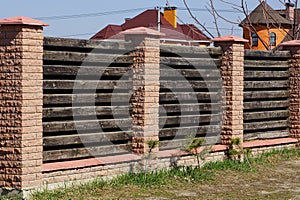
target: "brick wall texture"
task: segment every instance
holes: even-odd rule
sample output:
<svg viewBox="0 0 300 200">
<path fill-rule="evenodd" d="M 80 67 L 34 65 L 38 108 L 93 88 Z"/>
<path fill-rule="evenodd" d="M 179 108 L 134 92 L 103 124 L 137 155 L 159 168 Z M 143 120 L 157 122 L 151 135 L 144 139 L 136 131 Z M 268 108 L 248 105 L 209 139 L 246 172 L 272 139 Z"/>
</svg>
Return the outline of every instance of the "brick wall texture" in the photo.
<svg viewBox="0 0 300 200">
<path fill-rule="evenodd" d="M 227 145 L 231 143 L 230 140 L 232 138 L 240 138 L 243 142 L 243 96 L 244 82 L 243 84 L 244 76 L 244 45 L 225 42 L 216 44 L 221 47 L 223 52 L 222 57 L 221 73 L 223 84 L 222 110 L 222 129 L 221 138 L 222 144 Z"/>
<path fill-rule="evenodd" d="M 290 73 L 290 79 L 289 77 L 290 85 L 290 105 L 289 109 L 290 113 L 290 136 L 299 140 L 298 145 L 300 148 L 300 52 L 298 51 L 293 51 L 292 49 L 292 58 L 291 58 L 289 63 L 290 67 L 289 69 Z"/>
<path fill-rule="evenodd" d="M 26 188 L 40 185 L 42 176 L 41 172 L 42 158 L 42 109 L 43 101 L 42 80 L 43 76 L 42 72 L 43 46 L 43 33 L 42 28 L 35 26 L 18 26 L 2 25 L 0 28 L 0 55 L 1 59 L 0 64 L 0 112 L 1 116 L 0 141 L 0 187 L 9 188 Z"/>
<path fill-rule="evenodd" d="M 160 41 L 158 36 L 130 35 L 128 37 L 132 42 L 134 50 L 131 54 L 133 57 L 133 64 L 132 68 L 133 74 L 132 80 L 133 84 L 131 101 L 132 111 L 133 127 L 132 150 L 134 153 L 141 154 L 149 152 L 149 148 L 146 141 L 159 141 L 159 90 L 160 84 L 159 80 L 160 72 L 159 66 L 160 58 Z M 158 147 L 152 150 L 157 152 Z"/>
</svg>

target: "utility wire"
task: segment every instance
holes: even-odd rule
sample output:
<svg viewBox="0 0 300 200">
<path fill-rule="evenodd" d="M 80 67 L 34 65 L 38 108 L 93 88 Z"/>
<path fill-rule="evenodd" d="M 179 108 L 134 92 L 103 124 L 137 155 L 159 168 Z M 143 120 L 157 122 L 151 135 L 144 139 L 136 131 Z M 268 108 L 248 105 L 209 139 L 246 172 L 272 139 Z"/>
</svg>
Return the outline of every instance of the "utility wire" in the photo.
<svg viewBox="0 0 300 200">
<path fill-rule="evenodd" d="M 118 14 L 122 13 L 128 13 L 138 11 L 145 10 L 153 8 L 154 7 L 143 7 L 145 8 L 140 8 L 123 10 L 119 10 L 104 12 L 90 13 L 86 13 L 69 15 L 65 15 L 49 16 L 35 17 L 35 19 L 42 20 L 62 20 L 79 18 L 83 18 L 94 17 L 110 15 Z M 224 12 L 233 13 L 237 12 L 235 10 L 225 9 L 217 9 L 218 12 Z M 206 9 L 198 8 L 192 8 L 189 10 L 197 12 L 207 12 L 207 10 Z M 179 10 L 187 10 L 186 8 L 182 8 L 180 7 L 176 9 Z"/>
<path fill-rule="evenodd" d="M 144 10 L 152 8 L 153 7 L 146 7 L 142 8 L 130 9 L 124 10 L 120 10 L 104 12 L 90 13 L 77 14 L 71 15 L 65 15 L 51 16 L 35 17 L 36 19 L 41 20 L 63 20 L 67 19 L 82 18 L 93 17 L 109 15 L 124 13 L 126 13 L 138 11 Z"/>
</svg>

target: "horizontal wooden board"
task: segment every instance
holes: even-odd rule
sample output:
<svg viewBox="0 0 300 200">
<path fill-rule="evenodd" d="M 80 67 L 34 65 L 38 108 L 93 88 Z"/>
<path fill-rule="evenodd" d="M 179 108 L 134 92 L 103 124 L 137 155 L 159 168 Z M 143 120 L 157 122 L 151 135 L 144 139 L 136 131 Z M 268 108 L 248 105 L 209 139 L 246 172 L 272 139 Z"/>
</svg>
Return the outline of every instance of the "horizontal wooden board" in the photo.
<svg viewBox="0 0 300 200">
<path fill-rule="evenodd" d="M 197 112 L 197 114 L 200 113 L 210 111 L 214 113 L 218 113 L 221 112 L 221 103 L 202 103 L 198 104 L 160 104 L 160 113 L 167 113 L 169 114 L 182 112 L 181 113 Z"/>
<path fill-rule="evenodd" d="M 187 124 L 190 126 L 198 126 L 199 123 L 209 123 L 207 122 L 221 123 L 221 115 L 182 115 L 180 116 L 160 116 L 159 121 L 160 126 L 167 125 L 175 125 L 186 126 Z"/>
<path fill-rule="evenodd" d="M 277 80 L 273 81 L 244 81 L 244 88 L 247 89 L 257 89 L 274 88 L 288 88 L 289 86 L 289 81 L 287 80 Z"/>
<path fill-rule="evenodd" d="M 86 144 L 93 143 L 112 142 L 117 141 L 122 141 L 131 140 L 132 132 L 128 131 L 129 132 L 112 132 L 106 133 L 108 132 L 102 132 L 85 134 L 65 135 L 55 136 L 51 136 L 43 137 L 43 146 L 48 147 L 62 146 L 71 145 L 82 144 L 82 143 Z"/>
<path fill-rule="evenodd" d="M 76 117 L 85 116 L 96 116 L 94 115 L 101 116 L 108 116 L 115 115 L 119 116 L 124 115 L 124 116 L 128 115 L 129 117 L 129 106 L 87 106 L 77 107 L 73 106 L 75 107 L 62 107 L 44 108 L 43 111 L 43 118 L 53 118 L 57 120 L 61 117 L 73 117 L 78 116 Z"/>
<path fill-rule="evenodd" d="M 168 128 L 164 128 L 159 131 L 159 137 L 167 137 L 182 136 L 180 137 L 188 136 L 191 134 L 208 134 L 208 136 L 219 134 L 221 131 L 221 125 L 208 125 L 206 126 L 196 126 L 184 127 Z"/>
<path fill-rule="evenodd" d="M 179 77 L 178 80 L 179 80 L 183 79 L 180 77 L 184 77 L 188 78 L 191 77 L 195 78 L 200 77 L 198 78 L 204 77 L 202 78 L 209 77 L 213 77 L 220 78 L 221 80 L 220 70 L 218 69 L 178 69 L 162 68 L 161 66 L 160 71 L 160 76 L 164 78 L 171 77 Z"/>
<path fill-rule="evenodd" d="M 258 132 L 252 133 L 244 133 L 244 140 L 250 140 L 267 139 L 272 139 L 277 138 L 288 137 L 290 134 L 288 129 L 285 130 L 271 131 Z"/>
<path fill-rule="evenodd" d="M 83 130 L 83 131 L 90 130 L 97 130 L 101 131 L 101 129 L 113 129 L 122 127 L 122 128 L 127 130 L 131 129 L 132 125 L 132 120 L 128 118 L 124 118 L 126 119 L 113 119 L 93 120 L 85 120 L 75 121 L 71 120 L 63 121 L 43 122 L 43 132 L 46 133 L 57 132 Z"/>
<path fill-rule="evenodd" d="M 219 80 L 218 79 L 214 80 L 208 80 L 204 81 L 200 80 L 182 80 L 182 78 L 180 78 L 180 79 L 176 81 L 172 80 L 160 80 L 160 87 L 163 89 L 168 89 L 172 90 L 173 89 L 175 93 L 177 90 L 178 89 L 185 89 L 185 91 L 192 91 L 195 89 L 220 89 L 221 91 L 222 87 L 222 82 Z"/>
<path fill-rule="evenodd" d="M 284 98 L 288 98 L 289 96 L 289 91 L 287 90 L 278 90 L 276 91 L 248 91 L 244 92 L 244 99 L 248 101 L 248 100 L 263 99 L 269 99 Z"/>
<path fill-rule="evenodd" d="M 249 69 L 254 68 L 269 68 L 271 69 L 282 68 L 282 70 L 288 70 L 289 66 L 288 60 L 281 61 L 279 60 L 250 60 L 246 58 L 244 62 L 244 66 L 247 70 L 248 67 Z M 246 69 L 245 71 L 247 71 Z"/>
<path fill-rule="evenodd" d="M 160 150 L 175 149 L 184 151 L 189 144 L 191 144 L 191 140 L 189 139 L 177 139 L 175 140 L 162 140 L 159 142 L 159 146 Z M 210 145 L 218 144 L 222 141 L 221 140 L 220 136 L 211 136 L 213 137 L 208 137 L 202 138 L 206 140 L 205 144 Z M 209 146 L 206 148 L 210 148 Z M 197 138 L 199 138 L 198 136 Z"/>
<path fill-rule="evenodd" d="M 125 50 L 125 45 L 129 43 L 124 41 L 106 40 L 94 40 L 74 39 L 65 38 L 49 37 L 45 37 L 44 40 L 44 47 L 50 48 L 51 47 L 56 49 L 60 47 L 78 48 L 89 49 L 106 49 L 121 50 Z"/>
<path fill-rule="evenodd" d="M 221 65 L 221 61 L 219 59 L 207 58 L 191 58 L 173 57 L 160 57 L 160 63 L 161 65 L 174 66 L 191 66 L 197 69 L 216 69 Z"/>
<path fill-rule="evenodd" d="M 283 60 L 284 59 L 288 59 L 292 56 L 291 55 L 289 51 L 265 51 L 249 50 L 245 50 L 245 57 L 253 58 L 257 58 L 262 59 L 262 58 L 267 59 L 273 59 L 275 58 Z"/>
<path fill-rule="evenodd" d="M 72 104 L 72 102 L 77 104 L 82 103 L 82 104 L 91 103 L 110 103 L 113 95 L 113 103 L 129 103 L 130 93 L 98 93 L 96 94 L 75 94 L 77 95 L 69 94 L 44 94 L 43 101 L 44 99 L 44 105 L 52 104 L 50 105 L 59 104 L 57 105 L 64 104 Z M 171 93 L 160 93 L 160 101 L 164 102 L 173 101 L 179 101 L 180 103 L 184 103 L 192 101 L 197 101 L 197 99 L 200 101 L 217 100 L 221 98 L 220 93 L 216 92 L 209 92 L 211 93 L 203 92 L 179 92 L 175 95 Z"/>
<path fill-rule="evenodd" d="M 122 102 L 129 102 L 130 94 L 126 93 L 103 93 L 99 94 L 95 93 L 97 94 L 75 94 L 77 95 L 69 94 L 44 94 L 44 105 L 53 104 L 58 104 L 56 105 L 65 104 L 72 104 L 72 99 L 75 104 L 98 103 L 110 103 L 111 101 L 112 96 L 113 94 L 113 99 L 115 103 Z"/>
<path fill-rule="evenodd" d="M 74 66 L 54 65 L 43 65 L 43 73 L 44 75 L 59 76 L 75 76 L 80 75 L 80 76 L 84 75 L 85 76 L 93 76 L 98 75 L 100 78 L 101 74 L 103 76 L 108 76 L 115 77 L 122 76 L 126 74 L 126 72 L 130 71 L 130 67 L 111 67 L 103 65 L 104 66 Z"/>
<path fill-rule="evenodd" d="M 87 157 L 102 156 L 106 156 L 114 154 L 127 153 L 131 150 L 131 145 L 129 144 L 118 144 L 120 145 L 115 145 L 105 146 L 101 145 L 92 147 L 78 148 L 67 149 L 55 150 L 47 151 L 43 151 L 43 160 L 44 162 L 51 161 L 55 161 L 73 159 L 78 159 Z"/>
<path fill-rule="evenodd" d="M 288 79 L 289 77 L 289 72 L 287 71 L 245 71 L 244 73 L 244 77 L 245 79 L 250 78 L 278 78 L 285 79 L 283 78 Z"/>
<path fill-rule="evenodd" d="M 185 57 L 189 55 L 186 54 L 190 54 L 189 58 L 190 57 L 195 57 L 206 56 L 204 57 L 211 55 L 217 56 L 221 56 L 222 53 L 221 48 L 215 47 L 211 47 L 205 48 L 207 47 L 191 46 L 182 46 L 166 45 L 164 44 L 160 46 L 160 49 L 161 53 L 171 53 L 179 55 L 179 56 L 184 55 Z"/>
<path fill-rule="evenodd" d="M 288 120 L 277 120 L 275 121 L 266 121 L 258 122 L 244 123 L 244 131 L 254 130 L 271 129 L 286 127 L 290 126 L 289 125 Z"/>
<path fill-rule="evenodd" d="M 289 100 L 284 100 L 280 101 L 258 101 L 248 102 L 244 102 L 244 109 L 256 109 L 269 108 L 267 109 L 272 108 L 287 108 L 289 105 Z"/>
<path fill-rule="evenodd" d="M 77 52 L 59 51 L 44 51 L 44 55 L 43 57 L 44 61 L 58 61 L 79 62 L 83 62 L 90 63 L 88 62 L 105 63 L 109 64 L 112 63 L 130 63 L 134 62 L 132 57 L 127 55 L 110 54 L 82 53 Z"/>
<path fill-rule="evenodd" d="M 166 102 L 171 101 L 171 102 L 175 101 L 179 101 L 179 103 L 193 102 L 197 103 L 197 100 L 201 102 L 202 101 L 209 101 L 207 100 L 217 101 L 221 99 L 221 94 L 218 92 L 178 92 L 174 94 L 170 93 L 160 93 L 160 101 L 162 102 Z"/>
<path fill-rule="evenodd" d="M 107 90 L 122 89 L 126 89 L 128 90 L 132 88 L 132 81 L 124 80 L 44 80 L 43 83 L 43 89 L 46 90 L 96 90 L 94 89 L 101 90 Z"/>
<path fill-rule="evenodd" d="M 66 107 L 61 107 L 43 108 L 43 118 L 54 118 L 58 121 L 58 118 L 78 116 L 91 116 L 95 115 L 104 116 L 109 116 L 113 115 L 120 116 L 124 116 L 129 115 L 129 111 L 130 107 L 129 106 L 110 106 L 98 106 Z M 216 103 L 210 104 L 212 103 L 204 103 L 200 104 L 166 104 L 160 105 L 160 113 L 166 113 L 170 114 L 175 113 L 183 113 L 181 114 L 189 113 L 193 113 L 197 112 L 201 114 L 203 112 L 211 111 L 214 113 L 218 113 L 221 109 L 221 104 Z"/>
<path fill-rule="evenodd" d="M 244 112 L 244 120 L 257 120 L 261 119 L 278 118 L 288 118 L 289 116 L 289 111 L 287 110 L 277 110 L 279 111 L 274 110 L 276 111 L 271 111 L 255 112 Z"/>
</svg>

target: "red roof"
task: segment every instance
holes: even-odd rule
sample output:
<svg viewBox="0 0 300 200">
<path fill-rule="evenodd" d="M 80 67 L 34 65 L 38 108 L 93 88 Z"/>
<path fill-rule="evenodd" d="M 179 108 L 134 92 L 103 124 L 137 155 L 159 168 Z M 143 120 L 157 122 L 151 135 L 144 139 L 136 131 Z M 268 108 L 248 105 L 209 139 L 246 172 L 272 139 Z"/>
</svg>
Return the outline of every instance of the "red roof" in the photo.
<svg viewBox="0 0 300 200">
<path fill-rule="evenodd" d="M 151 28 L 157 30 L 157 23 L 158 19 L 157 10 L 147 10 L 142 13 L 131 19 L 126 20 L 122 25 L 109 25 L 107 26 L 92 37 L 91 39 L 107 39 L 112 38 L 117 39 L 121 39 L 122 36 L 116 36 L 121 32 L 130 29 L 138 27 L 144 27 Z M 168 39 L 191 40 L 202 40 L 209 41 L 210 38 L 208 37 L 200 30 L 195 26 L 191 24 L 177 24 L 177 28 L 174 28 L 164 17 L 161 12 L 161 32 L 165 34 L 164 38 Z"/>
</svg>

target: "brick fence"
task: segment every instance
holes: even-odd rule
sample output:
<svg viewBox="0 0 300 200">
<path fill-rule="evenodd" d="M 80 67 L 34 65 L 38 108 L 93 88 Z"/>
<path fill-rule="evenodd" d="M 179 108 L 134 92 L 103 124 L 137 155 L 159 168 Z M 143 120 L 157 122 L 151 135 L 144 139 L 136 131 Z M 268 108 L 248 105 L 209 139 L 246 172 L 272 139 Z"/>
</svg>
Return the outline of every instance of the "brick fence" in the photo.
<svg viewBox="0 0 300 200">
<path fill-rule="evenodd" d="M 92 177 L 107 176 L 113 176 L 134 170 L 134 166 L 141 158 L 139 154 L 143 154 L 148 151 L 147 140 L 159 141 L 159 112 L 160 72 L 159 68 L 160 56 L 160 33 L 144 28 L 140 28 L 126 32 L 126 39 L 135 51 L 129 53 L 133 57 L 132 94 L 131 98 L 132 116 L 132 151 L 137 154 L 105 156 L 100 159 L 92 158 L 55 162 L 43 163 L 43 126 L 42 122 L 43 102 L 43 65 L 43 28 L 46 24 L 39 21 L 23 17 L 0 20 L 0 51 L 1 63 L 0 70 L 1 74 L 0 85 L 1 138 L 0 143 L 0 184 L 2 194 L 12 190 L 27 191 L 45 186 L 54 187 L 65 182 L 88 180 Z M 221 47 L 221 74 L 223 87 L 222 102 L 222 119 L 221 144 L 214 145 L 206 161 L 222 160 L 226 158 L 228 146 L 231 138 L 239 138 L 244 142 L 242 146 L 252 148 L 255 153 L 276 148 L 293 147 L 300 141 L 299 102 L 299 46 L 294 43 L 286 44 L 285 48 L 291 51 L 292 57 L 290 61 L 290 137 L 286 137 L 248 142 L 244 141 L 243 123 L 244 117 L 244 47 L 245 40 L 232 36 L 228 36 L 214 39 L 215 46 Z M 196 165 L 195 159 L 186 153 L 175 149 L 161 150 L 157 147 L 155 151 L 159 160 L 154 164 L 156 168 L 168 168 L 175 165 Z"/>
</svg>

